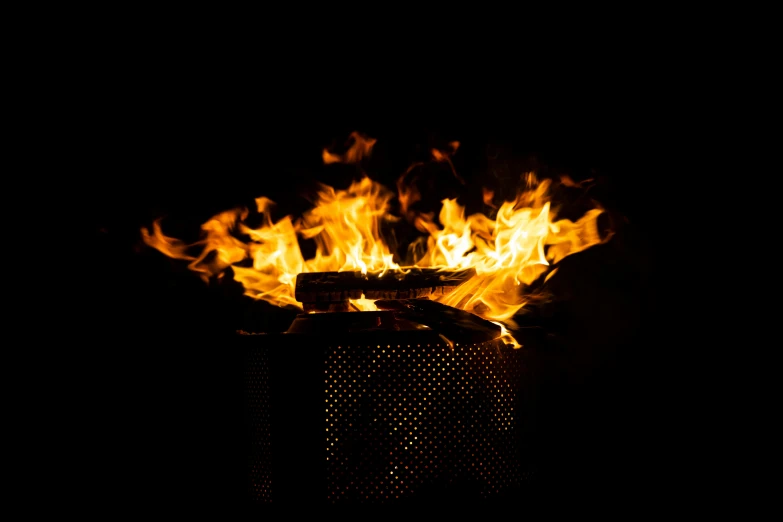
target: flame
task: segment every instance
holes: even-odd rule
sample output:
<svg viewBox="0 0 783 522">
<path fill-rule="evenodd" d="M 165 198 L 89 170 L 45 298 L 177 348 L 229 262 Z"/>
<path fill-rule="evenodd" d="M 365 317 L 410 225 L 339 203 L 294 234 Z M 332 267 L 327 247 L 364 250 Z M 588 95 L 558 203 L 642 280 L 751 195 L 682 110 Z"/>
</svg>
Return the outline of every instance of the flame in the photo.
<svg viewBox="0 0 783 522">
<path fill-rule="evenodd" d="M 231 265 L 235 279 L 244 286 L 246 295 L 281 306 L 287 305 L 302 306 L 294 298 L 296 275 L 303 272 L 344 271 L 378 272 L 382 274 L 391 269 L 400 269 L 382 238 L 381 229 L 382 222 L 395 219 L 389 214 L 389 202 L 395 194 L 365 176 L 346 190 L 336 190 L 329 186 L 323 186 L 318 195 L 315 206 L 294 223 L 289 215 L 274 223 L 269 215 L 274 203 L 263 196 L 255 201 L 262 220 L 261 227 L 252 228 L 236 220 L 248 218 L 246 208 L 220 214 L 202 225 L 207 237 L 191 246 L 163 234 L 159 222 L 154 222 L 152 232 L 142 228 L 143 241 L 170 257 L 192 261 L 188 266 L 206 279 L 222 272 Z M 305 261 L 299 245 L 299 237 L 315 240 L 317 251 L 314 258 Z M 360 299 L 352 301 L 359 310 L 376 310 L 371 300 Z M 200 256 L 193 256 L 186 253 L 196 246 L 204 246 Z M 236 229 L 248 239 L 244 243 L 230 233 Z M 250 267 L 239 263 L 249 259 L 253 261 Z M 211 252 L 217 252 L 217 256 L 211 260 Z"/>
<path fill-rule="evenodd" d="M 491 321 L 497 325 L 501 328 L 501 334 L 500 339 L 506 343 L 506 344 L 510 344 L 513 348 L 520 348 L 522 345 L 517 342 L 517 341 L 509 331 L 503 323 L 496 321 Z"/>
<path fill-rule="evenodd" d="M 203 224 L 201 228 L 205 237 L 202 241 L 188 245 L 177 239 L 166 236 L 162 233 L 159 219 L 154 222 L 152 234 L 146 229 L 142 228 L 142 237 L 145 243 L 157 249 L 172 258 L 191 261 L 189 268 L 198 273 L 206 280 L 213 275 L 221 273 L 229 266 L 244 259 L 248 246 L 230 234 L 236 226 L 237 221 L 247 218 L 247 211 L 243 209 L 236 209 L 218 214 Z M 202 251 L 197 257 L 187 253 L 195 247 L 203 245 Z"/>
<path fill-rule="evenodd" d="M 400 205 L 400 213 L 409 221 L 414 221 L 416 213 L 411 210 L 411 206 L 415 203 L 421 200 L 421 194 L 414 182 L 415 178 L 412 174 L 417 167 L 424 165 L 420 161 L 412 165 L 398 178 L 397 182 L 398 198 Z"/>
<path fill-rule="evenodd" d="M 435 161 L 446 162 L 449 166 L 453 175 L 458 181 L 464 185 L 465 181 L 457 172 L 450 157 L 455 155 L 461 143 L 457 141 L 453 141 L 448 144 L 448 150 L 431 149 L 431 153 Z"/>
<path fill-rule="evenodd" d="M 393 261 L 393 256 L 381 238 L 381 225 L 384 220 L 394 220 L 389 213 L 389 202 L 393 196 L 392 192 L 365 176 L 360 181 L 353 183 L 347 191 L 336 191 L 331 187 L 324 185 L 315 207 L 306 213 L 298 224 L 298 231 L 305 238 L 313 238 L 318 246 L 315 258 L 305 263 L 308 272 L 319 271 L 338 271 L 359 270 L 365 274 L 369 271 L 379 271 L 384 272 L 389 269 L 400 269 L 399 265 Z"/>
<path fill-rule="evenodd" d="M 597 225 L 600 208 L 590 210 L 577 220 L 557 219 L 551 200 L 552 180 L 539 181 L 532 172 L 522 175 L 523 188 L 514 200 L 495 206 L 493 190 L 483 189 L 483 203 L 498 210 L 493 218 L 483 214 L 465 215 L 465 209 L 454 199 L 444 199 L 436 222 L 434 214 L 416 213 L 409 207 L 421 197 L 409 176 L 415 164 L 399 177 L 395 193 L 365 176 L 342 191 L 322 184 L 312 208 L 296 220 L 288 215 L 277 221 L 272 220 L 273 202 L 263 196 L 255 200 L 261 225 L 255 228 L 246 225 L 249 209 L 235 209 L 218 214 L 202 225 L 202 240 L 190 245 L 164 234 L 159 220 L 153 223 L 152 230 L 141 229 L 144 242 L 173 258 L 190 261 L 188 267 L 207 280 L 231 267 L 235 280 L 243 285 L 246 295 L 280 306 L 303 307 L 294 297 L 296 276 L 300 273 L 334 271 L 385 272 L 411 266 L 438 268 L 475 268 L 477 275 L 449 294 L 436 297 L 442 303 L 472 312 L 500 325 L 505 341 L 520 346 L 504 326 L 513 324 L 513 316 L 533 298 L 527 287 L 546 274 L 545 280 L 554 275 L 558 263 L 564 258 L 606 241 L 612 236 L 601 238 Z M 426 235 L 410 246 L 408 258 L 402 267 L 384 239 L 384 228 L 400 219 L 390 213 L 390 203 L 396 195 L 403 215 Z M 323 150 L 323 163 L 357 163 L 370 154 L 375 140 L 354 132 L 348 150 L 341 154 Z M 448 151 L 431 150 L 433 161 L 447 161 L 459 181 L 450 158 L 457 152 L 459 142 L 452 142 Z M 300 248 L 300 240 L 314 240 L 316 247 L 315 257 L 305 259 Z M 374 302 L 363 297 L 350 302 L 355 310 L 376 310 Z M 561 183 L 578 186 L 568 178 Z"/>
<path fill-rule="evenodd" d="M 478 275 L 438 300 L 445 304 L 470 311 L 493 321 L 508 321 L 530 300 L 523 290 L 549 271 L 565 257 L 582 251 L 591 246 L 607 241 L 610 236 L 602 239 L 596 222 L 603 209 L 592 209 L 575 222 L 566 219 L 554 220 L 549 199 L 551 180 L 539 182 L 531 172 L 524 177 L 528 189 L 520 193 L 516 200 L 502 203 L 494 220 L 481 213 L 464 217 L 464 208 L 454 200 L 445 199 L 439 216 L 442 228 L 424 216 L 419 216 L 422 227 L 429 232 L 427 253 L 415 263 L 421 267 L 475 268 Z"/>
<path fill-rule="evenodd" d="M 322 153 L 322 159 L 325 164 L 338 163 L 359 163 L 365 157 L 370 155 L 371 151 L 377 140 L 368 137 L 358 132 L 353 132 L 350 135 L 347 143 L 351 144 L 346 152 L 342 154 L 334 153 L 324 149 Z"/>
<path fill-rule="evenodd" d="M 497 209 L 493 202 L 494 196 L 494 191 L 486 187 L 482 187 L 482 195 L 483 203 L 488 206 L 494 209 Z"/>
</svg>

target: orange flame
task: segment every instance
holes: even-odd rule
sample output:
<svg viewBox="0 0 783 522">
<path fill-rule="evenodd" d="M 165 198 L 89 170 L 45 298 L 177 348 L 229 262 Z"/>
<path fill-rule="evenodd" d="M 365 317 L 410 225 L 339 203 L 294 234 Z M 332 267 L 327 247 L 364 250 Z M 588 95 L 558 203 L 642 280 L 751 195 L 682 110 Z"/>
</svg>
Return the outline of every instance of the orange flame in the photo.
<svg viewBox="0 0 783 522">
<path fill-rule="evenodd" d="M 363 135 L 357 132 L 350 133 L 350 135 L 347 143 L 352 143 L 347 151 L 342 154 L 334 153 L 324 149 L 322 153 L 322 158 L 325 164 L 338 163 L 359 163 L 365 157 L 370 155 L 372 148 L 376 142 L 376 140 Z"/>
<path fill-rule="evenodd" d="M 457 172 L 451 160 L 451 158 L 458 150 L 460 143 L 457 141 L 453 141 L 448 144 L 449 148 L 448 150 L 440 150 L 433 148 L 431 151 L 434 161 L 445 162 L 449 165 L 452 173 L 458 181 L 464 185 L 465 181 Z"/>
<path fill-rule="evenodd" d="M 482 187 L 482 197 L 484 204 L 494 209 L 497 209 L 493 202 L 494 196 L 494 191 L 485 187 Z"/>
<path fill-rule="evenodd" d="M 154 221 L 152 234 L 146 229 L 142 227 L 142 237 L 145 243 L 173 258 L 191 261 L 189 268 L 198 273 L 206 280 L 211 276 L 223 272 L 227 267 L 244 259 L 248 246 L 230 234 L 235 227 L 237 220 L 244 220 L 247 216 L 247 211 L 243 209 L 236 209 L 231 211 L 225 211 L 213 217 L 200 227 L 205 234 L 204 240 L 188 245 L 177 239 L 166 236 L 161 231 L 160 220 Z M 194 247 L 203 245 L 202 251 L 197 257 L 187 253 Z"/>
<path fill-rule="evenodd" d="M 343 191 L 323 184 L 313 207 L 296 221 L 288 215 L 276 222 L 271 219 L 272 201 L 262 196 L 255 201 L 263 222 L 257 229 L 244 224 L 248 209 L 237 209 L 219 214 L 202 225 L 203 239 L 192 246 L 164 235 L 159 220 L 152 224 L 152 232 L 142 228 L 142 238 L 149 245 L 171 257 L 190 261 L 189 267 L 206 279 L 221 274 L 229 265 L 248 296 L 282 306 L 302 306 L 294 297 L 296 275 L 305 272 L 342 271 L 381 272 L 403 269 L 383 239 L 383 226 L 399 219 L 388 212 L 394 193 L 365 176 Z M 602 210 L 598 208 L 589 211 L 576 221 L 556 219 L 550 199 L 551 180 L 538 181 L 531 172 L 524 175 L 525 188 L 515 199 L 501 204 L 494 219 L 482 214 L 465 215 L 465 209 L 454 200 L 444 199 L 437 224 L 432 214 L 411 214 L 408 207 L 421 196 L 405 179 L 410 169 L 398 179 L 398 197 L 403 212 L 427 236 L 409 250 L 410 266 L 441 268 L 476 268 L 477 275 L 449 294 L 436 297 L 445 304 L 467 310 L 501 325 L 504 338 L 518 346 L 503 324 L 513 324 L 512 317 L 531 300 L 525 288 L 542 276 L 551 277 L 561 259 L 608 240 L 611 236 L 601 238 L 596 222 Z M 351 147 L 342 155 L 323 150 L 324 163 L 356 163 L 371 153 L 375 140 L 353 132 Z M 299 238 L 315 240 L 317 254 L 311 259 L 304 259 L 299 244 Z M 433 161 L 449 161 L 459 144 L 453 142 L 450 151 L 432 150 Z M 351 301 L 357 310 L 376 309 L 372 301 L 362 299 Z M 494 193 L 484 188 L 483 201 L 493 207 Z M 197 247 L 202 247 L 199 255 L 190 254 Z"/>
<path fill-rule="evenodd" d="M 470 311 L 494 321 L 509 321 L 529 300 L 522 290 L 524 285 L 530 285 L 565 257 L 606 241 L 612 236 L 602 239 L 596 223 L 602 209 L 592 209 L 576 222 L 564 219 L 555 221 L 548 198 L 551 181 L 545 180 L 539 183 L 530 172 L 526 177 L 529 189 L 521 193 L 515 201 L 502 203 L 495 221 L 480 213 L 464 218 L 464 209 L 454 200 L 444 200 L 440 216 L 442 229 L 430 221 L 423 223 L 430 235 L 426 254 L 416 262 L 418 266 L 461 268 L 475 267 L 476 276 L 439 300 L 445 304 Z"/>
</svg>

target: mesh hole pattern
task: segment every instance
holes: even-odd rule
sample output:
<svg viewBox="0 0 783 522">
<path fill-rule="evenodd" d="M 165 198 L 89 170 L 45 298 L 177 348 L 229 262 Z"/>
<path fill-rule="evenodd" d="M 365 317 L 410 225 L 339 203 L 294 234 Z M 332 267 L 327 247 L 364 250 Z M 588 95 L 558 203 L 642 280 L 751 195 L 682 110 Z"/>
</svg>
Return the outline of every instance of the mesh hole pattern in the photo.
<svg viewBox="0 0 783 522">
<path fill-rule="evenodd" d="M 488 343 L 448 346 L 444 344 L 380 344 L 357 346 L 348 344 L 328 347 L 325 351 L 324 386 L 324 405 L 327 500 L 332 503 L 386 503 L 402 499 L 429 485 L 469 484 L 484 499 L 519 484 L 521 474 L 516 457 L 517 445 L 515 416 L 517 385 L 521 377 L 520 357 L 497 340 Z"/>
</svg>

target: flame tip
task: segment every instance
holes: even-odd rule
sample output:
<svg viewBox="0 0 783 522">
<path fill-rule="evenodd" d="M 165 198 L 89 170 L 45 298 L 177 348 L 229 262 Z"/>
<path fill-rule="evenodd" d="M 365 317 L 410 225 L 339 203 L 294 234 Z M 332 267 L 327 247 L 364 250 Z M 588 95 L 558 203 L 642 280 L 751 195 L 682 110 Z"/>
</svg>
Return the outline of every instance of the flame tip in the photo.
<svg viewBox="0 0 783 522">
<path fill-rule="evenodd" d="M 248 207 L 240 207 L 215 215 L 201 226 L 203 237 L 199 242 L 189 245 L 163 234 L 159 217 L 148 227 L 140 227 L 143 242 L 172 257 L 187 260 L 191 269 L 207 280 L 233 269 L 233 278 L 243 285 L 246 295 L 282 306 L 304 307 L 293 297 L 297 275 L 306 272 L 355 271 L 365 274 L 379 272 L 379 277 L 408 272 L 414 267 L 448 269 L 475 268 L 476 275 L 460 286 L 433 298 L 445 304 L 469 310 L 492 321 L 507 321 L 535 297 L 526 293 L 530 285 L 542 277 L 545 284 L 557 271 L 557 265 L 563 258 L 609 240 L 613 234 L 612 229 L 602 238 L 596 225 L 597 219 L 604 211 L 600 204 L 576 221 L 554 218 L 559 208 L 551 202 L 551 179 L 539 179 L 533 171 L 522 173 L 523 185 L 514 199 L 500 203 L 491 187 L 481 187 L 484 203 L 493 209 L 492 217 L 481 213 L 468 215 L 456 198 L 442 198 L 439 215 L 414 209 L 414 204 L 422 199 L 418 171 L 412 175 L 414 163 L 396 181 L 396 192 L 401 216 L 392 215 L 389 204 L 396 194 L 364 173 L 344 190 L 321 183 L 310 209 L 298 218 L 288 215 L 274 222 L 269 211 L 274 202 L 262 195 L 254 200 L 264 222 L 255 230 L 243 222 L 249 214 Z M 347 150 L 321 150 L 324 163 L 358 164 L 370 155 L 377 140 L 354 130 L 345 145 Z M 424 234 L 408 245 L 409 257 L 403 267 L 385 239 L 384 230 L 403 218 Z M 456 179 L 465 184 L 449 159 L 459 148 L 459 141 L 452 141 L 442 150 L 431 148 L 433 159 L 448 163 Z M 316 248 L 314 257 L 305 259 L 299 246 L 299 238 L 314 241 Z M 351 307 L 362 310 L 370 309 L 370 304 L 352 300 Z M 516 347 L 521 346 L 500 322 L 502 330 Z M 202 246 L 201 254 L 191 256 L 193 246 Z M 236 265 L 248 259 L 252 260 L 252 267 Z M 238 231 L 248 238 L 242 241 L 234 235 Z"/>
</svg>

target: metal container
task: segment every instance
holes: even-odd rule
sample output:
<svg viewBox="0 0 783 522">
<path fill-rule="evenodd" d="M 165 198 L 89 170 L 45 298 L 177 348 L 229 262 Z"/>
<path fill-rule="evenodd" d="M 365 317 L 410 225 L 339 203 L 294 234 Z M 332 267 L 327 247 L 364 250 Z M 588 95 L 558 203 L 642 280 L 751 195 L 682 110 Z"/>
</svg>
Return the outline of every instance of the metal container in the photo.
<svg viewBox="0 0 783 522">
<path fill-rule="evenodd" d="M 239 335 L 246 354 L 246 376 L 250 497 L 258 502 L 279 504 L 307 502 L 344 505 L 365 504 L 428 504 L 457 499 L 483 501 L 510 495 L 520 487 L 525 477 L 520 465 L 519 398 L 522 372 L 521 353 L 498 339 L 470 339 L 448 338 L 425 325 L 399 319 L 390 311 L 300 315 L 286 334 Z"/>
</svg>

